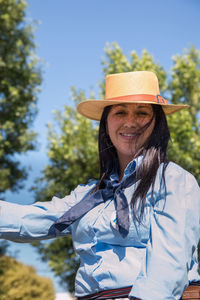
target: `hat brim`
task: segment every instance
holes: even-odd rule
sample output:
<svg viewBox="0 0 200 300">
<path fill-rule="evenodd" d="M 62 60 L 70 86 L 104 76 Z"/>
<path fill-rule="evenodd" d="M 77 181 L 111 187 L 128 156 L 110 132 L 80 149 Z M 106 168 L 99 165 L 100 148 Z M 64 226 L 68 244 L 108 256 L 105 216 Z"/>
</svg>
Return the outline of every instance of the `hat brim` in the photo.
<svg viewBox="0 0 200 300">
<path fill-rule="evenodd" d="M 177 105 L 173 104 L 157 103 L 149 101 L 129 101 L 113 100 L 87 100 L 78 104 L 77 109 L 78 112 L 84 116 L 90 119 L 100 121 L 104 108 L 107 106 L 124 103 L 128 104 L 133 103 L 133 104 L 138 103 L 161 105 L 165 114 L 168 115 L 189 107 L 189 105 Z"/>
</svg>

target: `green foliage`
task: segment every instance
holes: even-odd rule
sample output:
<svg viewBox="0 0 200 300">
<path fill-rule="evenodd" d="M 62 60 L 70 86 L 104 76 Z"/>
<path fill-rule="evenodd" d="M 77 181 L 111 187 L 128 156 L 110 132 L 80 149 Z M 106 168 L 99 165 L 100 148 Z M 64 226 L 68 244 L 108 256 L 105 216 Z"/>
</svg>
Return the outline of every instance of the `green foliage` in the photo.
<svg viewBox="0 0 200 300">
<path fill-rule="evenodd" d="M 31 300 L 35 299 L 50 300 L 55 300 L 55 294 L 53 285 L 50 279 L 37 275 L 34 268 L 29 266 L 24 265 L 13 258 L 6 256 L 0 256 L 0 300 Z"/>
<path fill-rule="evenodd" d="M 38 59 L 34 56 L 35 47 L 33 41 L 33 31 L 31 26 L 25 23 L 25 16 L 26 2 L 23 0 L 0 0 L 0 171 L 0 194 L 9 189 L 14 191 L 20 188 L 27 175 L 25 169 L 21 167 L 16 158 L 16 154 L 24 153 L 29 150 L 33 150 L 35 147 L 34 139 L 36 134 L 29 129 L 37 112 L 36 105 L 36 95 L 38 91 L 38 86 L 41 82 L 40 71 L 38 64 Z"/>
<path fill-rule="evenodd" d="M 42 189 L 37 195 L 37 200 L 50 200 L 54 194 L 60 197 L 70 193 L 70 191 L 76 187 L 80 182 L 86 182 L 91 178 L 97 177 L 99 171 L 97 149 L 97 134 L 98 136 L 97 126 L 91 121 L 76 113 L 76 111 L 72 106 L 85 98 L 83 91 L 78 92 L 72 87 L 72 93 L 71 106 L 65 106 L 64 112 L 55 111 L 55 125 L 49 124 L 48 128 L 49 150 L 48 154 L 50 162 L 44 171 L 44 178 L 39 180 L 41 186 L 43 181 L 45 184 Z"/>
<path fill-rule="evenodd" d="M 185 49 L 183 55 L 177 55 L 173 57 L 173 62 L 174 64 L 172 68 L 172 80 L 170 84 L 170 88 L 172 96 L 172 102 L 176 104 L 181 102 L 185 104 L 190 104 L 190 112 L 193 117 L 194 125 L 198 125 L 196 123 L 197 119 L 195 118 L 200 110 L 200 55 L 200 51 L 197 50 L 192 46 L 189 50 Z"/>
<path fill-rule="evenodd" d="M 169 160 L 173 161 L 180 165 L 193 174 L 197 179 L 200 184 L 200 165 L 199 161 L 200 153 L 200 132 L 196 134 L 196 131 L 192 125 L 193 121 L 192 120 L 192 116 L 189 111 L 185 110 L 178 113 L 178 117 L 174 114 L 168 117 L 168 121 L 171 133 L 171 142 L 169 146 L 168 153 Z"/>
<path fill-rule="evenodd" d="M 169 86 L 169 91 L 171 95 L 171 102 L 175 104 L 180 103 L 189 104 L 191 108 L 169 116 L 168 120 L 171 131 L 171 137 L 172 141 L 171 146 L 169 149 L 169 158 L 182 166 L 194 175 L 200 184 L 200 164 L 199 160 L 200 154 L 200 123 L 198 118 L 200 111 L 200 52 L 193 47 L 185 51 L 183 55 L 177 55 L 173 57 L 172 77 Z"/>
</svg>

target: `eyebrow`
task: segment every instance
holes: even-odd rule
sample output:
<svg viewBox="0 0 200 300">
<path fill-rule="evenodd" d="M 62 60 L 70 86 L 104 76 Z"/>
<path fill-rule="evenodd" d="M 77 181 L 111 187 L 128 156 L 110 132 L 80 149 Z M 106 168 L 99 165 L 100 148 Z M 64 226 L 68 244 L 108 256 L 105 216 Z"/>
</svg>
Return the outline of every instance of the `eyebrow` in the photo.
<svg viewBox="0 0 200 300">
<path fill-rule="evenodd" d="M 144 108 L 151 109 L 151 107 L 149 106 L 141 105 L 136 108 Z"/>
<path fill-rule="evenodd" d="M 147 109 L 151 109 L 151 106 L 141 105 L 139 106 L 137 106 L 136 109 L 147 108 Z M 125 107 L 126 109 L 127 105 L 126 103 L 124 104 L 116 104 L 115 107 L 121 107 L 119 106 L 124 107 Z"/>
</svg>

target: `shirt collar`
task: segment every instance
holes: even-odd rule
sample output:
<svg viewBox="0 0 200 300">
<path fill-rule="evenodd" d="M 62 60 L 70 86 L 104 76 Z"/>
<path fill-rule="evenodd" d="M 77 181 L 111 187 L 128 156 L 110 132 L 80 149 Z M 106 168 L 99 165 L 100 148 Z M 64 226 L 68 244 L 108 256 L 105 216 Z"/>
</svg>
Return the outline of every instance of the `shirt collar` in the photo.
<svg viewBox="0 0 200 300">
<path fill-rule="evenodd" d="M 143 155 L 141 155 L 131 161 L 127 166 L 124 171 L 124 175 L 122 179 L 122 180 L 124 179 L 128 176 L 134 171 L 135 171 L 136 167 L 137 169 L 138 167 L 141 163 L 143 158 Z"/>
<path fill-rule="evenodd" d="M 143 155 L 142 155 L 138 156 L 138 157 L 134 159 L 130 162 L 129 163 L 125 169 L 124 174 L 122 180 L 122 181 L 128 176 L 141 164 L 143 157 Z M 118 181 L 119 179 L 117 172 L 113 170 L 113 171 L 110 176 L 110 180 L 113 181 Z"/>
</svg>

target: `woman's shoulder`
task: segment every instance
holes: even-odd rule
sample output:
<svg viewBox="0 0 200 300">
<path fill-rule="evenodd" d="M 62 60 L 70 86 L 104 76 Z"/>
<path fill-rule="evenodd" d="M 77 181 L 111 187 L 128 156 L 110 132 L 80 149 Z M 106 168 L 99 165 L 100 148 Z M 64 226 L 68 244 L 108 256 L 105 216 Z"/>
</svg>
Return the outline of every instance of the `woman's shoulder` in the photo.
<svg viewBox="0 0 200 300">
<path fill-rule="evenodd" d="M 98 180 L 93 179 L 89 179 L 87 183 L 83 184 L 79 184 L 74 190 L 75 193 L 86 193 L 90 191 L 97 185 L 98 181 Z"/>
<path fill-rule="evenodd" d="M 173 174 L 174 176 L 185 175 L 194 176 L 191 173 L 178 164 L 172 161 L 169 161 L 168 166 L 167 164 L 166 172 L 169 173 Z"/>
<path fill-rule="evenodd" d="M 187 170 L 183 168 L 183 167 L 178 164 L 174 162 L 170 161 L 167 166 L 165 175 L 167 180 L 173 180 L 174 182 L 177 181 L 182 182 L 184 185 L 184 182 L 187 183 L 188 186 L 189 183 L 193 184 L 197 184 L 198 185 L 197 181 L 193 174 L 192 174 Z"/>
<path fill-rule="evenodd" d="M 56 205 L 63 205 L 63 203 L 68 207 L 64 209 L 66 210 L 71 207 L 75 205 L 80 201 L 96 186 L 97 182 L 97 180 L 90 180 L 85 184 L 80 184 L 70 192 L 71 193 L 67 195 L 62 198 L 63 201 L 60 201 L 61 199 L 54 196 L 52 200 L 55 206 Z"/>
</svg>

